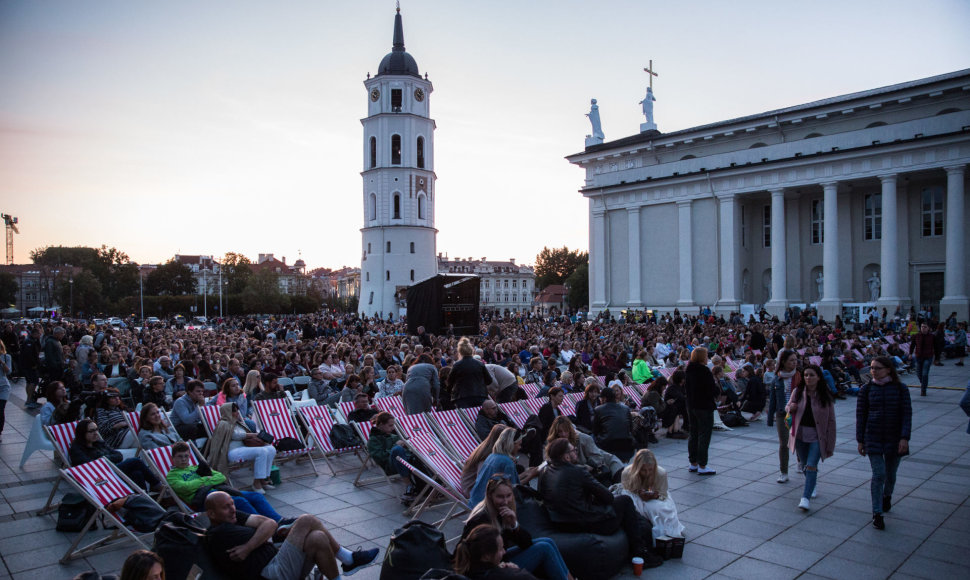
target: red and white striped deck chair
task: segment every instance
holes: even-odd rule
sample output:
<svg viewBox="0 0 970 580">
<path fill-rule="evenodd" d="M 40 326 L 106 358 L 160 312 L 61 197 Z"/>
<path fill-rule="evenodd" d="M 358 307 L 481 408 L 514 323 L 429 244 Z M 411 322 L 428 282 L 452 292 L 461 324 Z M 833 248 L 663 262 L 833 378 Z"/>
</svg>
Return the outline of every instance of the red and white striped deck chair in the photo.
<svg viewBox="0 0 970 580">
<path fill-rule="evenodd" d="M 899 342 L 898 344 L 901 350 L 908 355 L 910 354 L 911 346 L 911 344 L 907 342 Z"/>
<path fill-rule="evenodd" d="M 314 476 L 319 476 L 311 454 L 312 448 L 305 440 L 302 433 L 295 422 L 286 399 L 268 399 L 253 402 L 256 414 L 263 429 L 270 433 L 274 438 L 274 445 L 283 438 L 291 438 L 297 441 L 303 446 L 299 449 L 278 452 L 276 456 L 276 462 L 283 462 L 293 460 L 297 460 L 301 457 L 306 457 L 310 463 Z M 308 473 L 300 476 L 308 476 L 312 474 Z"/>
<path fill-rule="evenodd" d="M 152 449 L 142 449 L 143 457 L 146 463 L 155 473 L 159 478 L 165 489 L 158 498 L 159 503 L 166 496 L 171 497 L 178 507 L 187 514 L 191 515 L 195 512 L 181 499 L 177 495 L 168 483 L 166 477 L 173 465 L 173 454 L 171 445 Z M 191 451 L 189 465 L 199 465 L 197 451 L 190 442 Z"/>
<path fill-rule="evenodd" d="M 444 495 L 444 499 L 449 503 L 458 504 L 458 498 L 464 498 L 465 494 L 461 487 L 461 468 L 447 453 L 435 437 L 415 436 L 407 441 L 406 445 L 415 453 L 443 487 L 447 489 L 450 493 Z M 429 507 L 436 494 L 426 488 L 427 493 L 415 500 L 414 517 L 418 517 L 423 511 Z M 443 521 L 436 523 L 440 526 L 450 517 L 457 507 L 453 504 L 451 509 Z M 460 506 L 467 509 L 467 499 L 461 499 Z"/>
<path fill-rule="evenodd" d="M 806 349 L 804 348 L 800 348 L 796 351 L 800 356 L 804 356 L 806 352 Z"/>
<path fill-rule="evenodd" d="M 884 337 L 887 342 L 891 344 L 894 344 L 896 341 L 894 337 L 889 335 L 888 335 Z"/>
<path fill-rule="evenodd" d="M 469 426 L 473 428 L 476 424 L 478 415 L 481 409 L 481 405 L 476 407 L 462 408 L 458 410 L 461 415 L 466 421 Z"/>
<path fill-rule="evenodd" d="M 539 397 L 540 388 L 539 384 L 531 383 L 521 385 L 523 389 L 526 392 L 529 398 L 535 398 Z"/>
<path fill-rule="evenodd" d="M 632 386 L 623 386 L 622 389 L 626 396 L 631 398 L 639 408 L 642 395 L 638 389 Z M 734 371 L 731 372 L 732 376 Z"/>
<path fill-rule="evenodd" d="M 388 397 L 383 397 L 375 398 L 373 403 L 375 407 L 382 411 L 388 412 L 396 417 L 405 415 L 406 413 L 402 398 L 398 396 L 392 396 Z"/>
<path fill-rule="evenodd" d="M 125 416 L 133 434 L 137 437 L 140 429 L 140 413 L 136 411 L 125 412 Z"/>
<path fill-rule="evenodd" d="M 424 414 L 395 416 L 396 431 L 405 439 L 410 439 L 414 437 L 429 437 L 437 439 L 438 435 L 431 427 L 427 419 Z"/>
<path fill-rule="evenodd" d="M 78 421 L 68 423 L 44 426 L 44 430 L 47 436 L 52 443 L 55 458 L 55 462 L 64 467 L 70 467 L 69 450 L 74 437 L 76 428 Z M 38 511 L 38 515 L 43 515 L 57 508 L 57 504 L 53 503 L 56 492 L 62 480 L 59 478 L 55 480 L 47 501 L 42 509 Z"/>
<path fill-rule="evenodd" d="M 199 407 L 200 412 L 203 418 L 203 424 L 207 432 L 209 437 L 211 437 L 215 430 L 217 425 L 221 418 L 220 411 L 220 407 L 215 405 L 204 405 Z"/>
<path fill-rule="evenodd" d="M 524 405 L 530 415 L 531 414 L 538 415 L 540 410 L 543 405 L 550 400 L 546 397 L 540 398 L 531 398 L 523 400 L 518 402 Z"/>
<path fill-rule="evenodd" d="M 340 412 L 345 423 L 351 422 L 347 418 L 350 414 L 355 408 L 353 401 L 348 401 L 346 402 L 341 402 L 337 404 L 337 407 Z"/>
<path fill-rule="evenodd" d="M 354 481 L 354 485 L 360 487 L 380 482 L 390 483 L 391 479 L 380 466 L 376 464 L 370 456 L 366 446 L 373 426 L 370 421 L 358 422 L 349 421 L 347 418 L 354 409 L 354 401 L 338 403 L 337 407 L 343 423 L 352 425 L 355 430 L 364 443 L 362 450 L 366 457 L 362 464 Z M 362 479 L 363 475 L 367 470 L 370 463 L 379 469 L 380 475 L 372 478 Z"/>
<path fill-rule="evenodd" d="M 330 461 L 330 457 L 346 453 L 353 453 L 362 462 L 366 462 L 365 458 L 361 456 L 360 451 L 364 446 L 362 442 L 356 446 L 337 449 L 333 445 L 330 438 L 330 434 L 335 422 L 328 407 L 312 405 L 298 408 L 299 416 L 307 428 L 310 435 L 313 439 L 312 447 L 319 451 L 331 471 L 334 477 L 337 473 Z"/>
<path fill-rule="evenodd" d="M 665 367 L 660 369 L 659 370 L 662 376 L 663 376 L 669 380 L 671 376 L 676 369 L 672 368 Z"/>
<path fill-rule="evenodd" d="M 412 515 L 412 519 L 417 519 L 434 499 L 436 495 L 441 497 L 446 502 L 451 504 L 448 513 L 440 520 L 432 525 L 440 528 L 452 518 L 461 516 L 468 512 L 467 499 L 420 471 L 400 456 L 396 459 L 403 464 L 412 474 L 426 484 L 426 488 L 431 490 L 417 506 Z"/>
<path fill-rule="evenodd" d="M 59 562 L 63 564 L 73 559 L 92 552 L 117 540 L 127 538 L 132 540 L 142 548 L 147 550 L 151 547 L 143 540 L 151 534 L 140 534 L 128 528 L 121 519 L 106 509 L 114 500 L 134 495 L 142 495 L 154 502 L 105 457 L 82 465 L 61 470 L 62 477 L 80 493 L 96 509 Z M 77 548 L 81 541 L 100 516 L 115 524 L 115 530 L 107 536 L 82 548 Z"/>
<path fill-rule="evenodd" d="M 441 440 L 454 451 L 454 456 L 462 466 L 479 443 L 477 436 L 465 423 L 461 418 L 457 410 L 429 412 L 428 417 L 432 427 L 438 430 Z"/>
<path fill-rule="evenodd" d="M 523 429 L 529 414 L 523 406 L 516 402 L 503 403 L 498 405 L 509 418 L 519 429 Z"/>
<path fill-rule="evenodd" d="M 575 409 L 578 402 L 584 398 L 584 393 L 580 392 L 567 394 L 564 398 L 564 402 L 559 408 L 564 415 L 571 417 L 575 417 Z"/>
</svg>

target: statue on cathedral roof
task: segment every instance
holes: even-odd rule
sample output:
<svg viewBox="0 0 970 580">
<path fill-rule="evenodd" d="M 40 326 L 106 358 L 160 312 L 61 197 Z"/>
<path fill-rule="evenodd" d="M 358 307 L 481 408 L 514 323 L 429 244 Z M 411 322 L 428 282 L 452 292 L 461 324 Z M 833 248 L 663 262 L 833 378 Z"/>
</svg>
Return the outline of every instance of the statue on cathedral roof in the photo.
<svg viewBox="0 0 970 580">
<path fill-rule="evenodd" d="M 586 114 L 590 121 L 592 126 L 592 134 L 586 136 L 586 146 L 604 143 L 605 136 L 602 130 L 599 108 L 597 103 L 597 99 L 593 98 L 591 101 L 591 107 L 590 112 Z"/>
</svg>

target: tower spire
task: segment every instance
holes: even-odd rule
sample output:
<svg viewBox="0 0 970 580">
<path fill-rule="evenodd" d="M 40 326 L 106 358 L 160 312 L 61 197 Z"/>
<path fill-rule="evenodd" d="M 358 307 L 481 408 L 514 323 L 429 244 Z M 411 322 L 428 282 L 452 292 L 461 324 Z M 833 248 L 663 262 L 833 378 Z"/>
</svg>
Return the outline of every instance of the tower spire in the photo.
<svg viewBox="0 0 970 580">
<path fill-rule="evenodd" d="M 395 52 L 404 52 L 405 50 L 403 30 L 403 24 L 402 17 L 400 13 L 400 3 L 398 0 L 395 17 L 392 50 Z"/>
</svg>

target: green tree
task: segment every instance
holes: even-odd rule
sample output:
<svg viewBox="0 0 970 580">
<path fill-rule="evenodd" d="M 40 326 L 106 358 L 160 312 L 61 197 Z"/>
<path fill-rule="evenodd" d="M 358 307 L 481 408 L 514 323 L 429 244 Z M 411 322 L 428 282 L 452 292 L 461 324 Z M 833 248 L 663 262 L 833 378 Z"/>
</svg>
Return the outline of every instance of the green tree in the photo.
<svg viewBox="0 0 970 580">
<path fill-rule="evenodd" d="M 581 264 L 588 263 L 588 253 L 577 250 L 572 251 L 565 247 L 553 249 L 544 247 L 537 256 L 535 262 L 536 288 L 540 290 L 552 284 L 563 284 L 570 275 L 574 273 Z"/>
<path fill-rule="evenodd" d="M 70 316 L 76 316 L 80 314 L 88 315 L 101 311 L 104 306 L 104 292 L 100 282 L 89 270 L 80 270 L 73 275 L 73 289 L 68 277 L 62 276 L 56 285 L 54 295 L 58 303 L 69 310 L 72 304 L 72 291 L 73 293 L 73 311 Z"/>
<path fill-rule="evenodd" d="M 35 249 L 30 254 L 32 261 L 36 264 L 54 271 L 60 270 L 64 266 L 69 265 L 88 271 L 100 282 L 105 300 L 113 302 L 136 293 L 138 289 L 137 266 L 125 253 L 115 248 L 102 245 L 101 248 L 54 246 Z M 54 295 L 60 295 L 60 290 L 55 283 Z"/>
<path fill-rule="evenodd" d="M 191 268 L 173 259 L 166 263 L 159 266 L 146 276 L 144 285 L 145 293 L 151 295 L 162 295 L 177 296 L 196 293 L 196 281 Z"/>
<path fill-rule="evenodd" d="M 282 307 L 283 297 L 280 292 L 277 273 L 267 270 L 261 270 L 251 276 L 249 282 L 242 294 L 242 303 L 244 310 L 250 313 L 257 313 L 272 314 L 279 313 Z"/>
<path fill-rule="evenodd" d="M 16 302 L 17 294 L 19 290 L 19 286 L 15 276 L 7 272 L 2 272 L 0 275 L 0 306 L 5 307 L 14 305 Z"/>
<path fill-rule="evenodd" d="M 588 260 L 578 266 L 574 272 L 567 278 L 565 282 L 568 287 L 568 291 L 567 300 L 571 308 L 578 310 L 589 305 L 589 267 Z"/>
<path fill-rule="evenodd" d="M 227 294 L 239 294 L 244 291 L 253 275 L 251 266 L 251 262 L 246 256 L 233 252 L 227 252 L 224 257 L 221 266 Z"/>
</svg>

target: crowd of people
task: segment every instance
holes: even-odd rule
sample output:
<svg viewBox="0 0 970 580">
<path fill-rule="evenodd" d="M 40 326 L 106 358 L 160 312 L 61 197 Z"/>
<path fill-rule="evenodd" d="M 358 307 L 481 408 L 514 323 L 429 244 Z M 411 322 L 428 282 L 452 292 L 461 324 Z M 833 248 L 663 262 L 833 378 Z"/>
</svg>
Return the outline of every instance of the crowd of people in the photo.
<svg viewBox="0 0 970 580">
<path fill-rule="evenodd" d="M 354 400 L 353 420 L 373 422 L 368 451 L 385 473 L 400 475 L 407 485 L 401 501 L 413 501 L 419 484 L 395 458 L 422 465 L 395 433 L 394 415 L 371 408 L 374 398 L 400 397 L 407 414 L 479 406 L 474 428 L 482 442 L 465 462 L 462 480 L 472 509 L 454 560 L 458 572 L 475 578 L 494 568 L 554 578 L 571 577 L 555 544 L 547 538 L 535 538 L 517 522 L 516 501 L 521 486 L 536 480 L 537 496 L 558 531 L 626 534 L 629 553 L 648 567 L 662 564 L 652 549 L 657 541 L 685 536 L 667 485 L 667 471 L 647 447 L 661 438 L 688 439 L 689 471 L 703 477 L 717 474 L 709 449 L 713 429 L 729 429 L 729 422 L 766 421 L 779 427 L 779 483 L 788 483 L 791 452 L 805 478 L 799 509 L 808 510 L 817 491 L 818 465 L 834 452 L 836 399 L 858 396 L 857 441 L 872 465 L 873 526 L 884 529 L 900 457 L 908 453 L 911 418 L 909 394 L 897 373 L 915 367 L 926 393 L 929 369 L 944 356 L 966 356 L 966 322 L 872 317 L 862 325 L 826 324 L 812 311 L 790 310 L 781 320 L 746 321 L 735 315 L 630 312 L 617 319 L 606 312 L 593 321 L 525 316 L 484 319 L 478 337 L 459 337 L 450 332 L 409 334 L 403 322 L 330 314 L 262 320 L 251 317 L 227 318 L 211 328 L 190 330 L 167 326 L 98 327 L 67 321 L 28 325 L 6 324 L 0 337 L 0 427 L 11 375 L 25 378 L 29 407 L 38 408 L 45 425 L 78 421 L 70 459 L 76 464 L 107 456 L 137 484 L 149 490 L 161 484 L 143 462 L 119 451 L 175 445 L 174 466 L 166 479 L 185 503 L 210 514 L 215 542 L 232 556 L 219 563 L 247 577 L 288 578 L 313 566 L 329 578 L 369 562 L 377 553 L 352 553 L 341 547 L 317 519 L 307 516 L 281 517 L 261 496 L 274 487 L 270 477 L 277 449 L 260 437 L 253 415 L 253 401 L 287 397 L 279 379 L 305 377 L 307 396 L 323 406 Z M 497 404 L 528 398 L 529 384 L 547 401 L 523 429 L 517 429 Z M 253 489 L 241 492 L 224 484 L 230 464 L 252 460 Z M 220 420 L 214 430 L 205 428 L 201 411 L 206 404 L 218 407 Z M 140 407 L 140 431 L 133 434 L 123 412 Z M 201 448 L 202 473 L 187 461 L 193 451 L 186 440 Z M 951 340 L 938 343 L 933 327 Z M 273 537 L 283 545 L 269 551 Z"/>
</svg>

